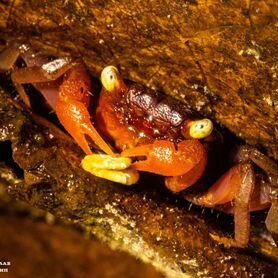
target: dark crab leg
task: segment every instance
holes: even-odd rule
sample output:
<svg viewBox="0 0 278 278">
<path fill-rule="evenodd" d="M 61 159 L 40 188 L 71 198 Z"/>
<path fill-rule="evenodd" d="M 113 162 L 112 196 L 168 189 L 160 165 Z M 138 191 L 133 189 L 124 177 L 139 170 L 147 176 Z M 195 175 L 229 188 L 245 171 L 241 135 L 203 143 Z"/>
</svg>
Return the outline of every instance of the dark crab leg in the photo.
<svg viewBox="0 0 278 278">
<path fill-rule="evenodd" d="M 273 197 L 271 197 L 271 206 L 268 213 L 265 223 L 268 230 L 272 235 L 275 242 L 278 246 L 278 194 L 277 190 L 278 186 L 278 166 L 276 163 L 253 147 L 244 146 L 240 148 L 239 155 L 239 159 L 248 159 L 252 160 L 255 164 L 265 171 L 268 177 L 268 183 L 271 190 L 272 191 L 268 194 Z"/>
<path fill-rule="evenodd" d="M 6 49 L 2 52 L 0 54 L 0 72 L 4 72 L 10 70 L 14 65 L 16 61 L 21 54 L 24 50 L 27 51 L 27 46 L 23 45 L 20 48 L 17 44 Z M 25 91 L 22 85 L 14 82 L 16 88 L 19 94 L 26 105 L 30 108 L 31 104 L 28 96 L 25 92 Z"/>
<path fill-rule="evenodd" d="M 2 52 L 0 54 L 0 72 L 4 72 L 12 68 L 16 61 L 20 55 L 22 51 L 19 46 L 14 45 L 6 49 Z"/>
<path fill-rule="evenodd" d="M 222 238 L 212 235 L 213 238 L 227 247 L 245 247 L 249 241 L 250 223 L 250 213 L 249 206 L 255 185 L 255 176 L 253 168 L 251 164 L 247 162 L 248 163 L 242 163 L 237 165 L 232 168 L 211 187 L 206 194 L 194 199 L 192 203 L 207 207 L 213 207 L 231 202 L 233 202 L 234 212 L 235 234 L 235 239 Z"/>
<path fill-rule="evenodd" d="M 60 77 L 64 75 L 67 71 L 73 67 L 73 65 L 70 58 L 63 58 L 54 60 L 45 64 L 41 65 L 43 62 L 41 58 L 37 61 L 33 61 L 37 58 L 32 56 L 27 52 L 22 55 L 22 57 L 26 63 L 28 67 L 18 69 L 11 74 L 12 80 L 16 87 L 20 86 L 22 88 L 21 84 L 32 84 L 37 90 L 41 92 L 50 106 L 55 110 L 58 98 L 57 89 L 62 84 L 62 80 Z"/>
<path fill-rule="evenodd" d="M 278 165 L 272 160 L 259 151 L 255 148 L 250 146 L 240 146 L 237 152 L 236 158 L 238 163 L 239 162 L 247 161 L 251 160 L 252 161 L 269 175 L 278 177 Z M 278 186 L 278 184 L 275 185 Z"/>
<path fill-rule="evenodd" d="M 30 100 L 23 87 L 22 84 L 33 84 L 38 91 L 42 92 L 47 101 L 54 110 L 58 99 L 57 89 L 61 84 L 61 80 L 59 80 L 60 75 L 61 76 L 73 66 L 71 59 L 67 58 L 56 59 L 50 62 L 45 57 L 41 56 L 35 54 L 30 51 L 28 45 L 15 45 L 6 49 L 0 53 L 0 71 L 7 71 L 11 69 L 14 65 L 17 59 L 21 56 L 25 63 L 26 63 L 27 67 L 18 69 L 11 73 L 11 78 L 16 88 L 22 99 L 28 107 L 31 107 Z"/>
<path fill-rule="evenodd" d="M 268 230 L 271 234 L 277 246 L 278 244 L 278 198 L 277 196 L 272 198 L 272 204 L 267 216 L 265 223 Z"/>
<path fill-rule="evenodd" d="M 216 237 L 213 236 L 216 240 L 226 246 L 241 247 L 245 247 L 247 244 L 249 239 L 250 221 L 250 211 L 260 209 L 260 205 L 264 206 L 267 205 L 267 200 L 262 201 L 264 198 L 264 188 L 266 184 L 275 191 L 278 186 L 277 182 L 278 178 L 278 166 L 270 159 L 253 147 L 241 146 L 237 154 L 237 159 L 239 163 L 231 169 L 212 186 L 205 195 L 202 196 L 193 200 L 194 203 L 207 207 L 213 207 L 219 205 L 228 205 L 230 202 L 233 209 L 229 212 L 234 212 L 235 232 L 235 239 L 228 239 Z M 266 221 L 268 230 L 272 233 L 275 240 L 277 241 L 278 229 L 278 208 L 277 199 L 273 198 L 272 201 L 273 202 Z M 265 171 L 268 176 L 268 181 L 256 184 L 254 171 L 252 166 L 251 161 Z M 259 201 L 266 202 L 265 204 L 259 202 L 258 206 L 253 202 L 256 197 Z"/>
<path fill-rule="evenodd" d="M 27 45 L 15 45 L 6 49 L 0 53 L 0 71 L 7 71 L 11 69 L 14 65 L 20 55 L 28 67 L 18 69 L 12 73 L 12 78 L 16 83 L 20 84 L 35 83 L 42 82 L 51 81 L 55 80 L 62 75 L 69 69 L 71 68 L 73 63 L 71 59 L 67 57 L 53 60 L 49 62 L 45 57 L 36 55 L 30 51 Z"/>
<path fill-rule="evenodd" d="M 21 84 L 34 83 L 38 83 L 56 80 L 58 78 L 71 68 L 74 67 L 70 58 L 59 58 L 47 63 L 40 66 L 36 65 L 34 66 L 17 69 L 16 71 L 12 73 L 12 79 L 17 83 Z M 25 59 L 23 54 L 23 59 L 27 61 L 29 61 Z M 28 66 L 28 62 L 27 62 L 27 66 Z"/>
<path fill-rule="evenodd" d="M 250 231 L 250 215 L 249 206 L 251 199 L 252 194 L 255 186 L 255 174 L 252 165 L 249 163 L 245 163 L 247 164 L 240 165 L 241 171 L 243 175 L 239 189 L 235 197 L 234 215 L 235 231 L 235 239 L 230 241 L 231 246 L 238 247 L 242 247 L 247 246 L 249 241 Z"/>
</svg>

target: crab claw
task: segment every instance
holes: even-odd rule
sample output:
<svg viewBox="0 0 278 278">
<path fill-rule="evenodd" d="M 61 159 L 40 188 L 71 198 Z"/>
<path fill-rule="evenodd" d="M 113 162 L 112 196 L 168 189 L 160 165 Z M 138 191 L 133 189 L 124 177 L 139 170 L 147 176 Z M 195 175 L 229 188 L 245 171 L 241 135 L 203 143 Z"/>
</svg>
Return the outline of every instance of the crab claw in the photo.
<svg viewBox="0 0 278 278">
<path fill-rule="evenodd" d="M 90 94 L 89 92 L 90 88 L 90 79 L 84 67 L 80 65 L 76 65 L 67 72 L 65 76 L 62 84 L 59 88 L 59 97 L 55 108 L 58 117 L 61 123 L 64 127 L 71 135 L 83 150 L 87 154 L 92 154 L 86 136 L 90 137 L 99 148 L 109 155 L 113 156 L 114 154 L 110 147 L 102 138 L 92 124 L 90 115 L 88 109 Z"/>
<path fill-rule="evenodd" d="M 144 145 L 123 151 L 121 155 L 125 157 L 140 157 L 145 156 L 147 160 L 143 160 L 133 163 L 130 168 L 140 171 L 145 171 L 169 177 L 173 177 L 185 176 L 190 172 L 189 185 L 187 187 L 193 184 L 199 179 L 203 172 L 203 167 L 197 169 L 198 165 L 206 163 L 206 152 L 202 144 L 197 140 L 187 140 L 179 143 L 176 150 L 175 144 L 167 140 L 155 140 L 152 144 Z M 177 192 L 183 189 L 179 189 L 184 187 L 184 185 L 175 183 L 172 189 L 171 184 L 167 187 L 172 191 Z"/>
<path fill-rule="evenodd" d="M 88 155 L 82 160 L 81 165 L 83 169 L 89 172 L 95 176 L 126 185 L 131 185 L 137 183 L 138 179 L 139 179 L 139 175 L 137 171 L 132 169 L 127 169 L 131 164 L 132 162 L 130 158 L 122 157 L 112 157 L 108 155 L 100 154 L 94 154 L 92 155 Z"/>
</svg>

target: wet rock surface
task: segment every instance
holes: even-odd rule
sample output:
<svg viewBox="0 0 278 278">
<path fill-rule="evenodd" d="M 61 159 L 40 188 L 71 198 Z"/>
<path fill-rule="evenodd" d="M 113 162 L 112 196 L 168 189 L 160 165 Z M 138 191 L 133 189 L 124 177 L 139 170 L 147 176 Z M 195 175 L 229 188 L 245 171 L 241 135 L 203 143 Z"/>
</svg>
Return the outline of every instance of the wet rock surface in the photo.
<svg viewBox="0 0 278 278">
<path fill-rule="evenodd" d="M 10 266 L 5 267 L 1 265 L 1 268 L 7 268 L 9 272 L 0 274 L 7 278 L 56 277 L 58 278 L 63 277 L 96 277 L 111 278 L 132 277 L 161 278 L 165 276 L 155 271 L 152 266 L 146 264 L 122 251 L 115 251 L 111 249 L 106 245 L 93 238 L 85 238 L 84 232 L 71 225 L 67 224 L 55 223 L 55 219 L 53 215 L 40 210 L 35 209 L 23 203 L 10 199 L 2 193 L 0 196 L 0 258 L 1 262 L 10 262 Z"/>
</svg>

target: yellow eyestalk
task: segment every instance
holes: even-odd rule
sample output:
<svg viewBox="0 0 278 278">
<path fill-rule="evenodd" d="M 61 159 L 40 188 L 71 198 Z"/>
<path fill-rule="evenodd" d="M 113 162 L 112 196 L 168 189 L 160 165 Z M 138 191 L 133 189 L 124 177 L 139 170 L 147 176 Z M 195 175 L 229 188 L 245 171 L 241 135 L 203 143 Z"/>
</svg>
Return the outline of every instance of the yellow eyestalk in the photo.
<svg viewBox="0 0 278 278">
<path fill-rule="evenodd" d="M 139 179 L 139 175 L 137 171 L 131 169 L 127 169 L 132 163 L 131 158 L 121 157 L 112 157 L 108 155 L 100 154 L 94 154 L 92 155 L 88 155 L 82 160 L 81 165 L 83 169 L 89 172 L 95 176 L 126 185 L 131 185 L 136 183 Z"/>
<path fill-rule="evenodd" d="M 113 66 L 107 66 L 102 70 L 101 77 L 101 82 L 106 91 L 110 92 L 114 92 L 121 89 L 121 77 L 119 72 L 117 68 Z"/>
<path fill-rule="evenodd" d="M 192 138 L 196 139 L 200 139 L 204 138 L 208 136 L 212 133 L 213 129 L 213 124 L 211 120 L 207 119 L 200 119 L 202 120 L 197 120 L 192 122 L 189 129 L 189 134 Z"/>
</svg>

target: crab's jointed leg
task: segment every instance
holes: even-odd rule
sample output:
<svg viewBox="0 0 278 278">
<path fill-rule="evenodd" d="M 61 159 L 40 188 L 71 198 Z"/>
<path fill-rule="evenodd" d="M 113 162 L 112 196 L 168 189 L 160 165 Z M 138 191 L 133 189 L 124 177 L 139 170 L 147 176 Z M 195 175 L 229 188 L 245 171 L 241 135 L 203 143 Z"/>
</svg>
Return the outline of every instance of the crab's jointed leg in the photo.
<svg viewBox="0 0 278 278">
<path fill-rule="evenodd" d="M 277 166 L 274 162 L 257 150 L 251 147 L 244 146 L 239 149 L 238 157 L 239 163 L 222 176 L 204 195 L 193 199 L 193 203 L 206 207 L 214 207 L 220 205 L 225 205 L 229 212 L 234 213 L 235 233 L 235 239 L 220 238 L 213 235 L 214 239 L 228 247 L 244 247 L 248 244 L 250 231 L 250 211 L 259 210 L 268 207 L 270 202 L 272 201 L 272 205 L 267 217 L 266 224 L 268 229 L 272 234 L 275 240 L 277 241 L 278 229 L 278 210 L 277 193 L 270 201 L 269 194 L 267 199 L 265 193 L 266 183 L 268 183 L 268 188 L 274 187 L 273 193 L 278 186 L 277 182 L 278 170 Z M 260 183 L 256 179 L 253 167 L 250 162 L 254 163 L 266 172 L 272 180 L 269 181 L 264 181 Z M 270 181 L 274 182 L 272 185 Z"/>
<path fill-rule="evenodd" d="M 249 241 L 250 221 L 250 213 L 249 206 L 254 188 L 255 184 L 255 175 L 252 167 L 250 163 L 243 163 L 235 166 L 226 173 L 209 189 L 207 193 L 194 199 L 193 203 L 206 207 L 213 207 L 233 202 L 234 211 L 235 233 L 235 239 L 221 238 L 213 236 L 214 239 L 228 247 L 245 247 Z"/>
<path fill-rule="evenodd" d="M 276 243 L 277 247 L 278 245 L 278 197 L 276 196 L 277 197 L 273 197 L 271 203 L 272 203 L 265 222 L 268 230 L 272 235 L 273 238 Z"/>
<path fill-rule="evenodd" d="M 14 65 L 16 61 L 20 55 L 22 51 L 18 45 L 14 45 L 6 49 L 0 53 L 0 72 L 4 72 L 10 70 Z"/>
</svg>

